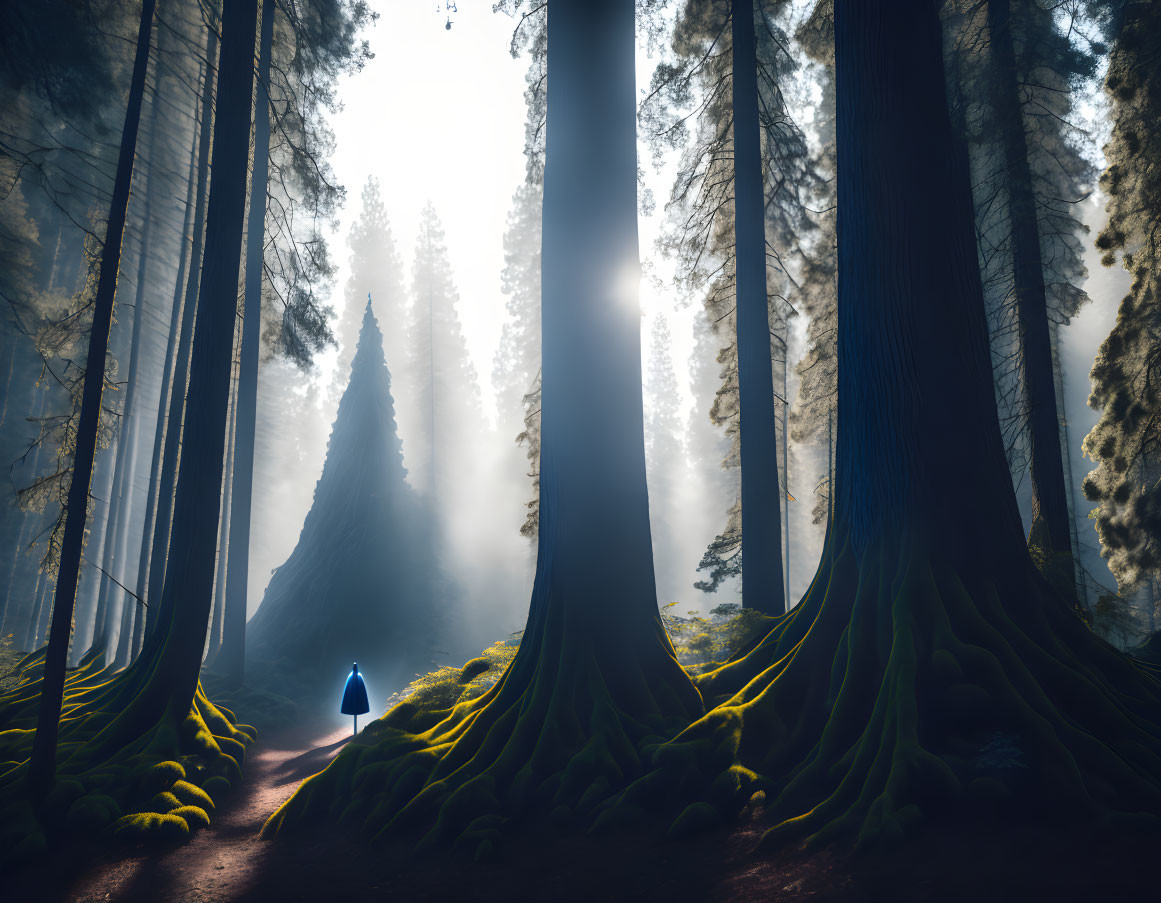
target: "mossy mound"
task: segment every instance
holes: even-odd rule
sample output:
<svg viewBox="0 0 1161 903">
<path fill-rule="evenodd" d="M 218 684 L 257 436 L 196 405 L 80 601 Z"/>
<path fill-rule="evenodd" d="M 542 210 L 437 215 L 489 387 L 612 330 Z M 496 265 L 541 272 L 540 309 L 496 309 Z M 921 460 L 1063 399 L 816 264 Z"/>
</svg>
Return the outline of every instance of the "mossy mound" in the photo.
<svg viewBox="0 0 1161 903">
<path fill-rule="evenodd" d="M 449 847 L 481 859 L 496 855 L 510 829 L 550 814 L 559 826 L 583 827 L 593 822 L 602 803 L 642 771 L 649 749 L 675 733 L 701 710 L 701 697 L 679 665 L 655 610 L 636 656 L 617 650 L 614 667 L 598 643 L 581 642 L 571 647 L 559 644 L 561 625 L 551 617 L 537 625 L 543 635 L 539 644 L 524 636 L 519 648 L 499 642 L 483 652 L 485 662 L 511 661 L 506 670 L 474 660 L 463 668 L 443 668 L 414 682 L 409 696 L 350 742 L 322 773 L 310 779 L 267 821 L 263 834 L 315 832 L 321 825 L 339 823 L 354 827 L 374 841 L 395 837 L 426 847 Z"/>
<path fill-rule="evenodd" d="M 1064 821 L 1109 824 L 1161 821 L 1161 686 L 1091 632 L 1030 564 L 1014 560 L 1001 587 L 992 572 L 962 573 L 921 540 L 915 540 L 866 552 L 859 566 L 848 545 L 828 544 L 819 574 L 805 598 L 752 651 L 703 676 L 698 687 L 719 705 L 651 754 L 649 771 L 618 796 L 615 808 L 670 813 L 675 834 L 710 821 L 707 805 L 723 820 L 735 819 L 757 792 L 766 795 L 764 845 L 775 846 L 803 839 L 817 846 L 843 836 L 866 848 L 903 839 L 934 817 L 1020 817 L 1031 810 Z"/>
<path fill-rule="evenodd" d="M 113 837 L 118 841 L 129 844 L 168 842 L 178 842 L 186 840 L 191 832 L 186 820 L 175 814 L 160 814 L 152 812 L 128 814 L 117 820 L 112 830 Z"/>
<path fill-rule="evenodd" d="M 0 870 L 18 862 L 55 837 L 67 835 L 72 843 L 94 840 L 106 831 L 120 839 L 136 842 L 151 838 L 168 841 L 188 838 L 190 825 L 204 826 L 214 808 L 213 793 L 222 794 L 240 779 L 246 748 L 257 737 L 254 728 L 237 724 L 233 713 L 208 701 L 198 685 L 191 707 L 180 713 L 169 706 L 160 720 L 148 724 L 134 720 L 134 709 L 143 687 L 142 677 L 131 668 L 115 674 L 104 668 L 101 656 L 88 656 L 66 676 L 55 785 L 35 809 L 27 801 L 27 769 L 38 708 L 43 656 L 42 650 L 21 660 L 17 685 L 0 699 L 0 760 L 10 763 L 0 769 L 0 824 L 16 826 L 0 835 Z M 40 836 L 43 842 L 23 844 L 20 838 Z M 190 809 L 188 821 L 172 812 Z"/>
</svg>

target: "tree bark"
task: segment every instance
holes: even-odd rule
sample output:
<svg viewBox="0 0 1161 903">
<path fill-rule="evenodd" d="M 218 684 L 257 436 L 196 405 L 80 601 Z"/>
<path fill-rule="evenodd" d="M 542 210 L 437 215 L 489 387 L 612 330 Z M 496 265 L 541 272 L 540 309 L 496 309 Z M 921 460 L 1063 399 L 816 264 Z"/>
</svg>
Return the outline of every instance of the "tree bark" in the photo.
<svg viewBox="0 0 1161 903">
<path fill-rule="evenodd" d="M 768 302 L 766 287 L 766 250 L 754 11 L 752 0 L 734 0 L 732 11 L 732 104 L 733 108 L 736 312 L 740 422 L 742 546 L 742 605 L 771 615 L 786 612 L 789 602 L 784 591 L 778 461 Z"/>
<path fill-rule="evenodd" d="M 217 661 L 218 668 L 233 685 L 241 685 L 244 676 L 249 554 L 253 484 L 262 288 L 270 133 L 269 80 L 275 7 L 275 0 L 264 0 L 261 25 L 259 64 L 254 123 L 254 156 L 247 240 L 246 278 L 239 378 L 236 407 L 228 555 L 222 645 Z"/>
<path fill-rule="evenodd" d="M 1045 558 L 1044 572 L 1059 590 L 1075 599 L 1076 591 L 1069 513 L 1061 450 L 1060 427 L 1037 213 L 1037 205 L 1029 161 L 1023 110 L 1019 95 L 1020 76 L 1015 53 L 1010 0 L 989 0 L 987 9 L 991 53 L 998 72 L 997 111 L 1003 124 L 1001 138 L 1006 168 L 1015 295 L 1018 316 L 1031 457 L 1030 464 L 1033 521 L 1028 543 Z"/>
<path fill-rule="evenodd" d="M 156 0 L 143 0 L 137 45 L 102 256 L 86 362 L 86 375 L 77 430 L 73 474 L 68 497 L 50 639 L 47 649 L 36 732 L 28 777 L 35 794 L 42 797 L 53 785 L 58 730 L 70 632 L 83 545 L 90 482 L 96 448 L 109 332 L 112 318 L 126 215 L 128 206 L 146 76 Z"/>
</svg>

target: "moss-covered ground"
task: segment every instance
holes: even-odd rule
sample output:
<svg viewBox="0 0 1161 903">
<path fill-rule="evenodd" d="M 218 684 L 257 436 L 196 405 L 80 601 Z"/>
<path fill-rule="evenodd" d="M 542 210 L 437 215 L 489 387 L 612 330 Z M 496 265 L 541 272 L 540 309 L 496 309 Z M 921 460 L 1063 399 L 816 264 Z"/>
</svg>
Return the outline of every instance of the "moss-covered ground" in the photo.
<svg viewBox="0 0 1161 903">
<path fill-rule="evenodd" d="M 6 690 L 0 697 L 0 872 L 61 846 L 111 842 L 122 847 L 180 842 L 211 822 L 217 802 L 241 781 L 246 749 L 257 735 L 253 727 L 238 723 L 232 711 L 209 701 L 199 687 L 188 708 L 178 711 L 168 708 L 156 722 L 126 725 L 121 721 L 141 691 L 141 677 L 130 669 L 115 673 L 104 667 L 100 656 L 88 656 L 66 676 L 55 784 L 44 800 L 33 800 L 26 777 L 37 715 L 45 650 L 23 656 L 7 678 Z"/>
</svg>

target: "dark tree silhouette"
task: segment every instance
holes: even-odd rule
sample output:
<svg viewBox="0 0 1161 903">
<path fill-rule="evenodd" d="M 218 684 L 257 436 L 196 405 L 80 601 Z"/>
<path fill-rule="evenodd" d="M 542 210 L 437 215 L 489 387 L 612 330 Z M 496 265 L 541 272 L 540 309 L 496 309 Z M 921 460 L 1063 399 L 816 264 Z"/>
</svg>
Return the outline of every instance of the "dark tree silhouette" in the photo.
<svg viewBox="0 0 1161 903">
<path fill-rule="evenodd" d="M 436 617 L 431 558 L 417 496 L 407 484 L 381 334 L 369 300 L 364 311 L 356 353 L 330 438 L 326 460 L 296 548 L 272 576 L 261 605 L 249 624 L 247 652 L 252 679 L 287 695 L 312 697 L 329 693 L 354 659 L 379 697 L 407 682 L 417 669 L 430 667 Z"/>
<path fill-rule="evenodd" d="M 220 601 L 224 613 L 222 644 L 214 666 L 234 685 L 240 685 L 244 675 L 249 556 L 257 403 L 259 350 L 261 329 L 267 183 L 269 170 L 270 114 L 268 89 L 270 74 L 275 4 L 274 0 L 263 0 L 259 47 L 258 85 L 256 94 L 254 124 L 254 152 L 246 248 L 245 295 L 239 376 L 235 415 L 235 425 L 226 586 L 225 598 Z"/>
<path fill-rule="evenodd" d="M 548 6 L 548 112 L 543 231 L 543 407 L 538 560 L 527 627 L 515 660 L 487 694 L 446 711 L 423 711 L 404 703 L 364 730 L 365 739 L 346 748 L 324 773 L 307 782 L 268 822 L 265 832 L 292 831 L 339 819 L 362 825 L 371 834 L 392 830 L 433 844 L 461 838 L 471 849 L 488 850 L 507 817 L 552 810 L 563 820 L 588 819 L 599 800 L 641 769 L 643 748 L 701 711 L 700 697 L 677 662 L 658 614 L 651 556 L 640 392 L 626 389 L 641 385 L 640 316 L 633 282 L 637 277 L 636 131 L 634 85 L 634 4 L 628 0 L 555 0 Z"/>
<path fill-rule="evenodd" d="M 742 605 L 770 614 L 781 614 L 789 604 L 784 590 L 777 444 L 767 291 L 765 216 L 754 10 L 752 0 L 734 0 L 731 16 L 732 44 L 732 81 L 736 327 L 739 410 L 741 485 Z"/>
</svg>

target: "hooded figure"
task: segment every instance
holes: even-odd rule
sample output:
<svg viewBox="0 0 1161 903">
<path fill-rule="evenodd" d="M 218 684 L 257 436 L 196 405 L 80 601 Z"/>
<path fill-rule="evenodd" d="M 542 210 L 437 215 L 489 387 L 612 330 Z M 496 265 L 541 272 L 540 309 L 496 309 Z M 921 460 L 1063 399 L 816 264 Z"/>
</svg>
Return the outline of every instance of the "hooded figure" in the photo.
<svg viewBox="0 0 1161 903">
<path fill-rule="evenodd" d="M 350 674 L 347 679 L 340 709 L 341 714 L 349 714 L 354 716 L 354 733 L 357 734 L 357 723 L 358 715 L 367 713 L 370 709 L 366 690 L 362 675 L 359 673 L 357 663 L 354 663 Z"/>
</svg>

